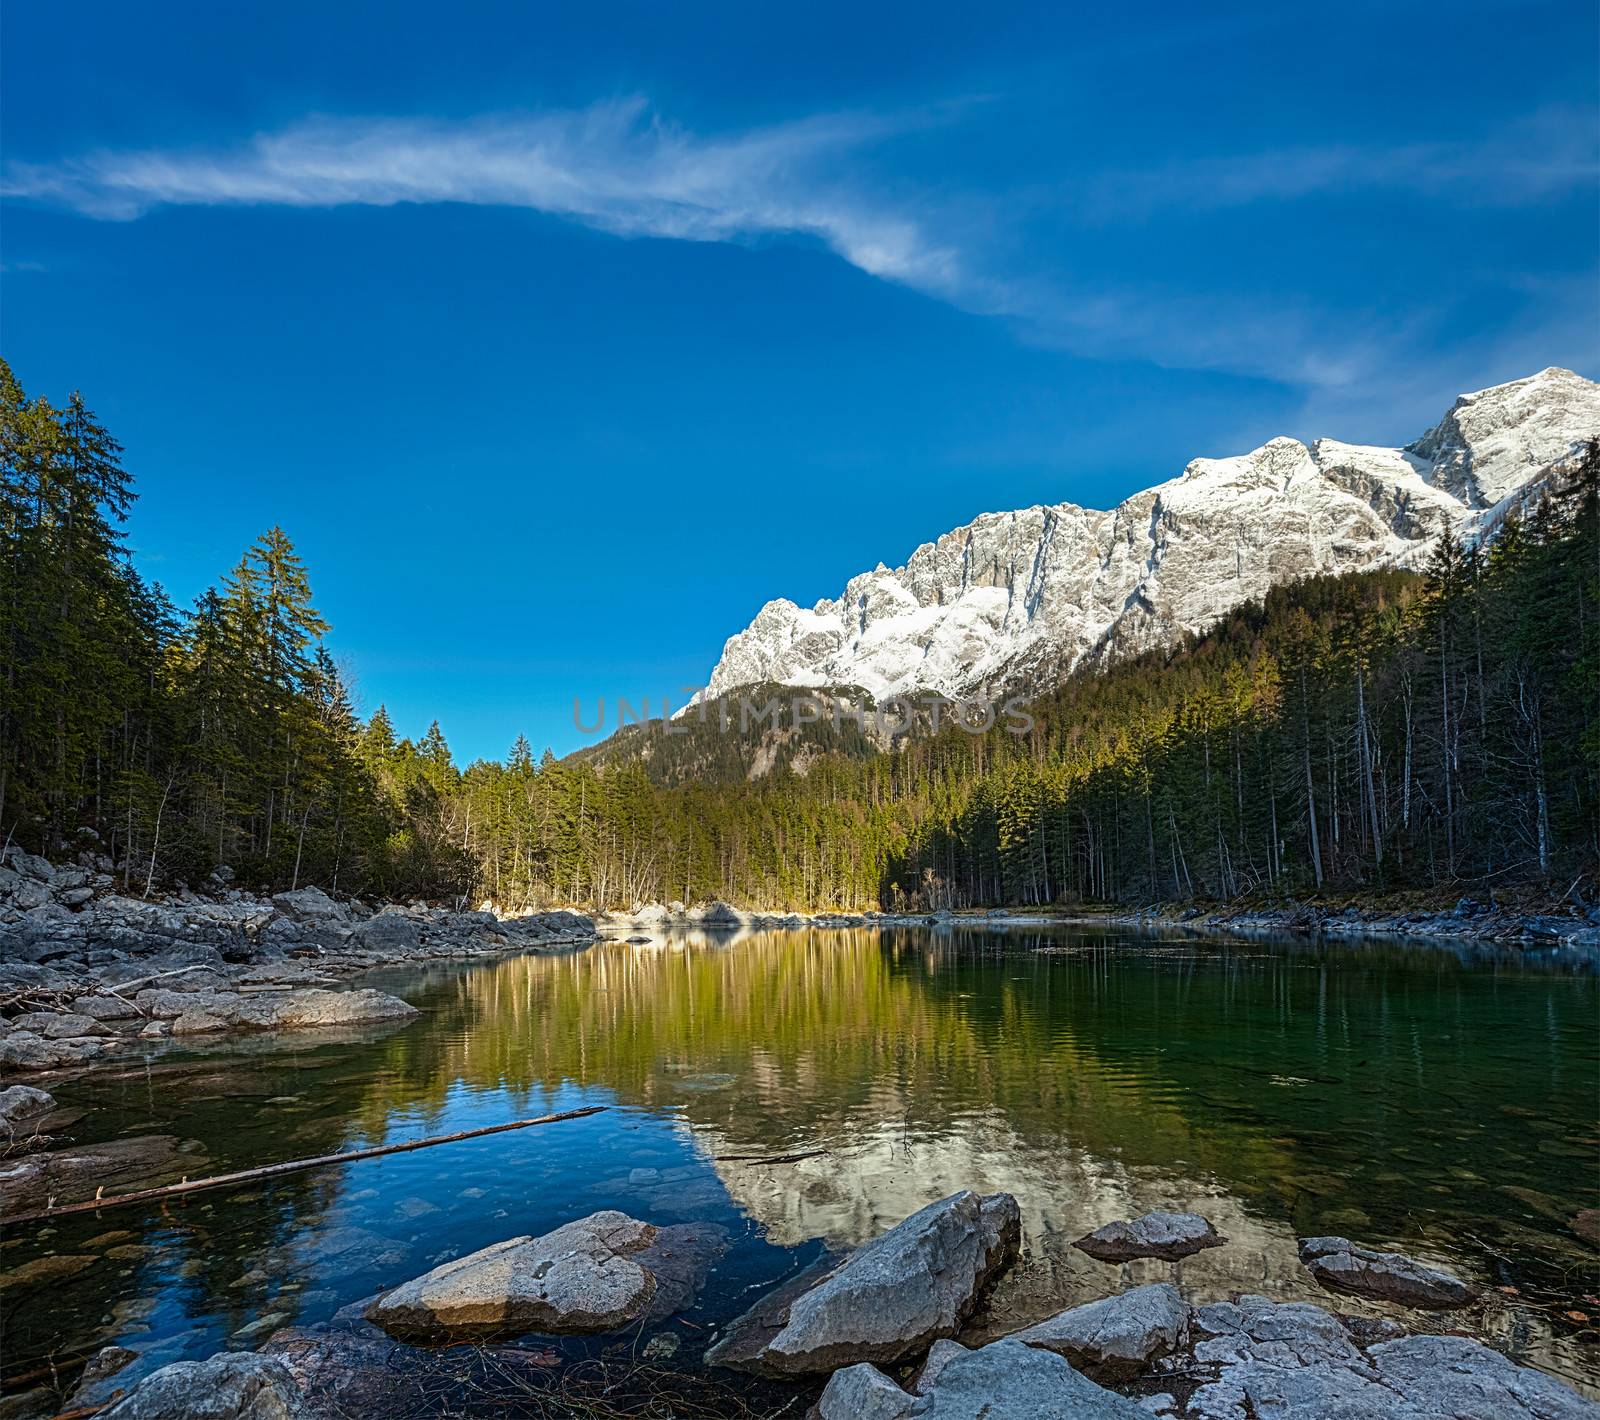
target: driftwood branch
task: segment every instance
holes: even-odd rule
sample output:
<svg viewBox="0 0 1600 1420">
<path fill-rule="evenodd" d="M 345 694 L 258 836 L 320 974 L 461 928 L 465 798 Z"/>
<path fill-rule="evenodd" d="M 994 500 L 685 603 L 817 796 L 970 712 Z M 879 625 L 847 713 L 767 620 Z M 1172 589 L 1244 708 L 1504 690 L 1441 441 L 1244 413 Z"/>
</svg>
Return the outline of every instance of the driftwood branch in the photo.
<svg viewBox="0 0 1600 1420">
<path fill-rule="evenodd" d="M 199 970 L 211 969 L 208 964 L 200 963 L 139 978 L 114 986 L 102 986 L 108 994 L 122 998 L 122 992 L 143 986 L 155 981 Z"/>
<path fill-rule="evenodd" d="M 97 1212 L 101 1209 L 186 1195 L 195 1192 L 236 1185 L 319 1167 L 407 1152 L 437 1145 L 477 1138 L 527 1127 L 582 1118 L 605 1111 L 605 1106 L 590 1107 L 423 1139 L 272 1164 L 211 1177 L 105 1197 L 0 1218 L 7 1227 L 73 1214 Z"/>
<path fill-rule="evenodd" d="M 824 1148 L 781 1155 L 745 1154 L 730 1154 L 714 1156 L 714 1162 L 745 1162 L 770 1165 L 791 1163 L 825 1155 L 828 1151 Z"/>
</svg>

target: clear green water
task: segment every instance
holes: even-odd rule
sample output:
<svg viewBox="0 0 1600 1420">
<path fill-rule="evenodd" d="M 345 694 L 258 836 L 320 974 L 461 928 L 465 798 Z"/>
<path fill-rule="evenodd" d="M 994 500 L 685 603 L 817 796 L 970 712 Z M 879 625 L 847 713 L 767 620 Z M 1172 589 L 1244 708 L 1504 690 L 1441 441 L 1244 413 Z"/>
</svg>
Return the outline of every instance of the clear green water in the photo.
<svg viewBox="0 0 1600 1420">
<path fill-rule="evenodd" d="M 1403 1247 L 1485 1284 L 1490 1302 L 1473 1324 L 1524 1359 L 1594 1392 L 1600 1374 L 1597 1254 L 1571 1230 L 1573 1215 L 1600 1202 L 1597 1105 L 1600 986 L 1593 961 L 1437 946 L 1194 943 L 1113 929 L 781 932 L 642 948 L 611 942 L 579 953 L 373 976 L 426 1010 L 422 1019 L 380 1038 L 329 1043 L 308 1035 L 121 1062 L 60 1086 L 58 1098 L 88 1111 L 71 1131 L 77 1143 L 164 1132 L 200 1142 L 191 1175 L 470 1128 L 587 1103 L 610 1107 L 594 1118 L 333 1168 L 177 1204 L 6 1232 L 0 1271 L 52 1252 L 95 1259 L 71 1277 L 5 1292 L 3 1366 L 8 1387 L 113 1340 L 142 1352 L 139 1368 L 216 1350 L 243 1329 L 252 1346 L 276 1324 L 311 1324 L 449 1257 L 613 1205 L 656 1222 L 704 1220 L 726 1225 L 734 1242 L 688 1319 L 667 1324 L 691 1362 L 713 1328 L 826 1246 L 855 1245 L 954 1188 L 1009 1189 L 1022 1202 L 1027 1253 L 979 1327 L 993 1331 L 1170 1271 L 1158 1263 L 1108 1268 L 1069 1248 L 1071 1239 L 1107 1220 L 1159 1207 L 1198 1208 L 1233 1241 L 1185 1263 L 1179 1280 L 1195 1301 L 1242 1289 L 1329 1302 L 1295 1260 L 1295 1235 L 1331 1232 Z M 815 1151 L 819 1156 L 777 1166 L 722 1157 Z"/>
</svg>

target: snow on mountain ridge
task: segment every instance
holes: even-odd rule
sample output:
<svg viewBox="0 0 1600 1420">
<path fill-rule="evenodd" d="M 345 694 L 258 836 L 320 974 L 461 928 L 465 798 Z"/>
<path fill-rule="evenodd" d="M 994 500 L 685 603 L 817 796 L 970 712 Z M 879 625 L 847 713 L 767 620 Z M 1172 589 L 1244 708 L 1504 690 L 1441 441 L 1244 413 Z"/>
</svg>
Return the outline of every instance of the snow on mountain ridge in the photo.
<svg viewBox="0 0 1600 1420">
<path fill-rule="evenodd" d="M 877 697 L 916 691 L 962 696 L 1003 680 L 1048 683 L 1097 652 L 1128 653 L 1159 645 L 1211 624 L 1237 604 L 1264 594 L 1271 585 L 1312 574 L 1421 563 L 1444 530 L 1468 537 L 1497 524 L 1506 506 L 1586 440 L 1600 438 L 1600 385 L 1553 367 L 1522 380 L 1461 396 L 1435 427 L 1403 449 L 1278 437 L 1245 455 L 1191 460 L 1179 477 L 1133 495 L 1105 513 L 1068 502 L 986 514 L 916 549 L 902 568 L 879 567 L 851 578 L 840 597 L 806 609 L 782 598 L 766 604 L 747 629 L 728 639 L 703 699 L 767 681 L 801 687 L 859 685 Z"/>
</svg>

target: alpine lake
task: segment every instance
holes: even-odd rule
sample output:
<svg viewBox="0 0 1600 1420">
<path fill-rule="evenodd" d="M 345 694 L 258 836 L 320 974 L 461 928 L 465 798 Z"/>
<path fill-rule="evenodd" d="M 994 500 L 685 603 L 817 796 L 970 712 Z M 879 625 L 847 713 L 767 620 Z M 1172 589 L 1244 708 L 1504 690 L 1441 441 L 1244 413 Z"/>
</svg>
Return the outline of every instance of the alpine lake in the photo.
<svg viewBox="0 0 1600 1420">
<path fill-rule="evenodd" d="M 1096 1263 L 1070 1243 L 1104 1222 L 1162 1208 L 1202 1212 L 1230 1242 L 1177 1265 L 1182 1292 L 1197 1303 L 1244 1291 L 1379 1316 L 1381 1308 L 1324 1293 L 1296 1259 L 1297 1236 L 1334 1233 L 1406 1251 L 1483 1287 L 1469 1329 L 1523 1361 L 1600 1396 L 1600 1258 L 1579 1215 L 1599 1203 L 1600 967 L 1581 953 L 1425 943 L 1202 940 L 1115 927 L 954 926 L 661 935 L 646 946 L 613 939 L 574 952 L 374 973 L 360 982 L 402 995 L 424 1014 L 384 1034 L 297 1034 L 155 1048 L 51 1082 L 75 1145 L 173 1135 L 188 1177 L 450 1133 L 599 1104 L 591 1116 L 171 1200 L 4 1229 L 3 1377 L 8 1394 L 70 1376 L 100 1346 L 137 1351 L 129 1379 L 174 1360 L 257 1346 L 284 1327 L 312 1328 L 447 1259 L 613 1207 L 650 1222 L 715 1224 L 724 1247 L 690 1307 L 619 1338 L 526 1338 L 490 1354 L 470 1347 L 423 1359 L 394 1343 L 386 1365 L 409 1379 L 383 1405 L 390 1415 L 464 1413 L 474 1392 L 495 1392 L 497 1414 L 608 1383 L 631 1366 L 687 1398 L 675 1412 L 802 1413 L 814 1393 L 702 1370 L 698 1359 L 718 1327 L 828 1250 L 851 1248 L 958 1188 L 1011 1191 L 1021 1203 L 1025 1251 L 972 1326 L 986 1340 L 1071 1304 L 1175 1274 L 1172 1263 Z M 1411 1327 L 1447 1329 L 1459 1318 L 1393 1311 Z"/>
</svg>

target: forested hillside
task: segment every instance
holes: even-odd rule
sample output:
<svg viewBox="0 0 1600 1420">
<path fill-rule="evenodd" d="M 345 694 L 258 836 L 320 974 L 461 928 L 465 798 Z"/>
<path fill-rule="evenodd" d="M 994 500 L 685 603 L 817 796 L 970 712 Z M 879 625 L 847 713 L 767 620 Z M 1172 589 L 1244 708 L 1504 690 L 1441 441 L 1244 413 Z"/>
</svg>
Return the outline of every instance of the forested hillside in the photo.
<svg viewBox="0 0 1600 1420">
<path fill-rule="evenodd" d="M 416 739 L 400 737 L 382 707 L 362 724 L 330 652 L 305 571 L 282 529 L 271 528 L 195 606 L 179 610 L 132 568 L 121 535 L 134 495 L 116 443 L 75 394 L 61 407 L 28 396 L 0 364 L 4 558 L 0 598 L 0 832 L 34 850 L 109 852 L 132 892 L 201 879 L 224 863 L 246 882 L 401 896 L 485 895 L 504 906 L 720 896 L 768 908 L 1126 901 L 1418 887 L 1443 893 L 1538 884 L 1562 892 L 1600 851 L 1600 456 L 1575 465 L 1568 494 L 1508 528 L 1486 554 L 1444 542 L 1425 577 L 1393 572 L 1319 579 L 1276 590 L 1186 646 L 1073 679 L 1035 702 L 1032 733 L 942 731 L 884 755 L 855 735 L 749 780 L 747 750 L 694 742 L 706 778 L 664 784 L 615 751 L 558 761 L 519 738 L 505 762 L 456 766 L 437 723 Z"/>
</svg>

